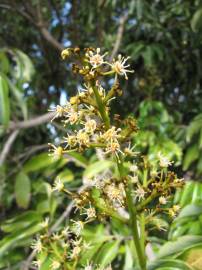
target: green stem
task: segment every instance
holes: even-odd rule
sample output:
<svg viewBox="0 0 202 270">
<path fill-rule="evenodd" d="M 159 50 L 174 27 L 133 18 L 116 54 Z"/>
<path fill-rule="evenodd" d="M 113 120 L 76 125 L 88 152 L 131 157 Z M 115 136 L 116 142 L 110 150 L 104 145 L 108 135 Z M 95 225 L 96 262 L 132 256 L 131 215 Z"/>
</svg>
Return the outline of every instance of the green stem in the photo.
<svg viewBox="0 0 202 270">
<path fill-rule="evenodd" d="M 96 101 L 100 114 L 107 130 L 108 129 L 110 128 L 110 120 L 108 114 L 107 114 L 105 106 L 100 95 L 97 87 L 96 86 L 92 86 Z"/>
<path fill-rule="evenodd" d="M 130 182 L 126 189 L 126 199 L 129 212 L 130 219 L 130 223 L 132 230 L 132 235 L 135 246 L 136 251 L 140 267 L 141 267 L 141 270 L 146 270 L 146 259 L 144 249 L 142 249 L 141 242 L 140 237 L 139 239 L 138 226 L 137 215 L 137 211 L 133 203 L 132 197 L 131 194 L 132 186 Z M 117 164 L 120 175 L 121 178 L 125 176 L 125 171 L 122 158 L 120 155 L 119 161 L 117 158 Z"/>
<path fill-rule="evenodd" d="M 132 233 L 133 239 L 135 246 L 138 259 L 141 270 L 146 270 L 146 258 L 142 249 L 141 242 L 140 238 L 139 237 L 138 229 L 137 216 L 137 212 L 135 206 L 134 206 L 131 194 L 131 185 L 129 185 L 126 190 L 126 198 L 129 212 L 131 225 L 132 229 Z"/>
<path fill-rule="evenodd" d="M 145 237 L 146 239 L 145 234 L 145 217 L 144 213 L 141 213 L 140 218 L 140 238 L 142 250 L 145 254 Z"/>
<path fill-rule="evenodd" d="M 140 237 L 142 249 L 142 250 L 145 255 L 145 238 L 146 240 L 145 231 L 145 215 L 143 211 L 140 216 Z M 147 187 L 147 183 L 148 173 L 147 169 L 144 169 L 143 174 L 143 187 L 145 188 Z"/>
</svg>

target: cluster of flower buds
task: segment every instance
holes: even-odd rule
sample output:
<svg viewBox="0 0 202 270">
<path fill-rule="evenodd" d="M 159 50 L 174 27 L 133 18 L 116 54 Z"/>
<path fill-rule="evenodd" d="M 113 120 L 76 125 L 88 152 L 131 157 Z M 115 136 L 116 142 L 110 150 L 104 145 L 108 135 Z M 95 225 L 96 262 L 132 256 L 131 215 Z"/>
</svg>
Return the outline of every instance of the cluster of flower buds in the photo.
<svg viewBox="0 0 202 270">
<path fill-rule="evenodd" d="M 82 233 L 84 226 L 83 221 L 73 221 L 70 227 L 66 227 L 56 233 L 52 233 L 48 232 L 49 224 L 48 218 L 45 221 L 41 223 L 42 229 L 44 229 L 44 233 L 40 235 L 37 239 L 33 241 L 32 246 L 33 249 L 37 255 L 37 260 L 32 263 L 40 269 L 45 262 L 48 256 L 51 255 L 51 264 L 49 269 L 53 270 L 58 269 L 62 269 L 68 265 L 68 267 L 72 267 L 71 269 L 75 269 L 73 267 L 82 255 L 82 251 L 89 249 L 90 245 L 84 241 L 82 237 Z M 58 256 L 58 251 L 59 253 L 60 256 Z"/>
<path fill-rule="evenodd" d="M 168 207 L 170 204 L 169 199 L 172 195 L 175 188 L 182 187 L 183 181 L 167 169 L 173 164 L 167 157 L 160 153 L 155 157 L 154 163 L 143 157 L 135 150 L 135 146 L 131 146 L 134 136 L 138 129 L 135 119 L 130 116 L 123 121 L 118 114 L 112 116 L 110 110 L 110 102 L 122 93 L 119 83 L 119 75 L 128 80 L 128 73 L 132 73 L 127 62 L 130 57 L 124 57 L 120 55 L 110 63 L 107 59 L 107 53 L 101 53 L 100 49 L 88 48 L 81 50 L 78 48 L 68 48 L 61 53 L 64 60 L 70 57 L 74 57 L 76 61 L 72 66 L 73 72 L 82 76 L 84 88 L 79 90 L 77 94 L 71 98 L 64 106 L 57 106 L 50 110 L 55 113 L 52 121 L 59 118 L 66 127 L 68 125 L 68 132 L 58 146 L 51 144 L 50 155 L 57 159 L 67 153 L 78 151 L 82 152 L 89 148 L 101 151 L 103 158 L 111 161 L 116 165 L 111 167 L 102 175 L 93 177 L 93 179 L 88 179 L 88 184 L 85 190 L 77 194 L 73 194 L 65 189 L 64 183 L 57 179 L 53 187 L 53 191 L 62 191 L 71 196 L 74 201 L 77 208 L 81 211 L 81 215 L 85 215 L 83 221 L 74 221 L 72 227 L 72 233 L 76 236 L 76 240 L 69 241 L 67 237 L 65 242 L 63 233 L 56 235 L 60 243 L 66 247 L 64 256 L 68 255 L 70 260 L 78 259 L 82 249 L 85 245 L 80 237 L 84 224 L 89 222 L 106 216 L 116 218 L 129 224 L 128 216 L 120 213 L 126 213 L 129 209 L 128 203 L 133 204 L 136 210 L 136 214 L 144 215 L 146 225 L 152 220 L 163 212 L 168 214 L 170 217 L 174 217 L 179 210 L 179 206 Z M 43 245 L 37 240 L 34 247 L 37 252 L 43 250 Z M 58 269 L 62 262 L 54 260 L 52 269 Z M 92 264 L 87 264 L 84 269 L 86 270 L 97 269 L 104 269 L 99 267 L 93 268 Z M 109 90 L 106 89 L 108 75 L 113 83 Z M 156 227 L 161 229 L 161 226 L 157 223 Z M 109 265 L 105 270 L 112 269 Z M 71 246 L 71 251 L 66 252 Z M 131 197 L 131 202 L 127 197 Z M 44 239 L 48 243 L 49 239 Z"/>
</svg>

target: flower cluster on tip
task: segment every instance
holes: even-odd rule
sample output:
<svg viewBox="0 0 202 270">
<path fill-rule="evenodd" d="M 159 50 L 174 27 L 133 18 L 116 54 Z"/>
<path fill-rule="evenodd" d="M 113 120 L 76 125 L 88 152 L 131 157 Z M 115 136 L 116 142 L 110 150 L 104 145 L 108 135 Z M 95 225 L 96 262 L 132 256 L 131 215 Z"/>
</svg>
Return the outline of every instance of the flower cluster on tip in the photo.
<svg viewBox="0 0 202 270">
<path fill-rule="evenodd" d="M 54 114 L 52 121 L 59 119 L 65 127 L 68 126 L 68 133 L 64 135 L 59 145 L 50 144 L 50 154 L 56 160 L 71 152 L 84 152 L 88 149 L 100 150 L 104 159 L 110 160 L 112 165 L 99 175 L 84 178 L 85 189 L 77 193 L 68 191 L 62 181 L 57 178 L 51 191 L 63 192 L 74 200 L 75 208 L 80 210 L 80 220 L 71 220 L 71 226 L 50 237 L 45 234 L 36 240 L 32 246 L 37 253 L 43 252 L 44 247 L 51 250 L 51 241 L 57 241 L 62 248 L 63 252 L 62 256 L 63 260 L 54 259 L 51 265 L 52 269 L 60 269 L 64 262 L 75 266 L 75 261 L 83 270 L 112 270 L 111 266 L 103 268 L 95 266 L 91 262 L 82 268 L 78 261 L 83 250 L 89 247 L 82 238 L 82 232 L 86 224 L 95 220 L 102 220 L 106 218 L 113 218 L 117 219 L 125 224 L 129 224 L 129 217 L 128 192 L 130 192 L 131 202 L 136 209 L 136 214 L 144 216 L 145 220 L 145 229 L 150 228 L 151 224 L 155 224 L 155 228 L 160 230 L 165 228 L 159 221 L 158 217 L 162 212 L 168 214 L 169 218 L 174 218 L 180 210 L 178 205 L 170 206 L 170 199 L 175 189 L 181 187 L 184 183 L 168 167 L 174 164 L 168 157 L 159 152 L 155 157 L 154 162 L 138 152 L 133 144 L 133 140 L 138 128 L 135 118 L 130 116 L 122 120 L 119 114 L 112 115 L 110 107 L 112 100 L 123 94 L 119 82 L 119 76 L 128 79 L 128 74 L 133 72 L 127 62 L 129 58 L 120 55 L 110 63 L 107 59 L 107 53 L 101 53 L 100 48 L 87 48 L 83 50 L 76 48 L 66 48 L 61 55 L 63 60 L 70 58 L 76 58 L 76 62 L 71 66 L 74 74 L 82 76 L 84 89 L 79 89 L 76 95 L 70 98 L 68 102 L 63 106 L 58 105 L 51 110 Z M 107 84 L 103 82 L 112 76 L 114 83 L 109 89 L 105 89 Z M 42 224 L 43 228 L 47 230 L 49 219 Z M 36 265 L 42 262 L 36 261 Z"/>
<path fill-rule="evenodd" d="M 158 211 L 167 204 L 168 200 L 174 189 L 183 185 L 183 181 L 167 169 L 173 164 L 166 156 L 159 152 L 156 158 L 157 161 L 156 166 L 142 160 L 139 154 L 131 144 L 133 135 L 138 131 L 136 121 L 133 117 L 129 117 L 125 120 L 121 120 L 119 115 L 110 116 L 110 102 L 122 93 L 119 83 L 118 77 L 122 76 L 126 79 L 128 79 L 127 73 L 132 73 L 127 62 L 130 57 L 124 57 L 120 55 L 110 63 L 106 59 L 107 52 L 102 54 L 100 48 L 87 48 L 83 51 L 78 48 L 67 48 L 62 54 L 63 59 L 74 57 L 78 60 L 72 67 L 73 72 L 82 76 L 84 81 L 84 89 L 78 91 L 78 94 L 70 99 L 64 107 L 55 107 L 55 114 L 54 118 L 62 118 L 63 123 L 72 126 L 72 132 L 68 133 L 63 139 L 62 146 L 57 146 L 51 145 L 52 149 L 52 154 L 55 158 L 71 151 L 77 151 L 82 152 L 88 148 L 100 149 L 105 158 L 115 160 L 119 163 L 127 164 L 127 174 L 123 177 L 121 183 L 119 177 L 115 176 L 113 171 L 108 177 L 94 178 L 89 181 L 92 190 L 98 188 L 100 197 L 104 198 L 105 206 L 116 210 L 121 207 L 126 209 L 126 189 L 128 182 L 132 183 L 133 189 L 132 194 L 134 202 L 140 211 L 150 211 L 150 202 L 155 201 Z M 76 199 L 77 205 L 81 210 L 86 203 L 97 204 L 93 198 L 88 184 L 88 189 L 82 193 L 78 194 Z M 109 90 L 103 88 L 102 79 L 109 76 L 114 76 L 114 83 Z M 142 175 L 142 171 L 147 171 L 147 185 L 143 184 Z M 170 216 L 174 216 L 172 213 L 173 209 L 164 209 Z M 145 207 L 143 201 L 147 199 L 148 203 Z"/>
</svg>

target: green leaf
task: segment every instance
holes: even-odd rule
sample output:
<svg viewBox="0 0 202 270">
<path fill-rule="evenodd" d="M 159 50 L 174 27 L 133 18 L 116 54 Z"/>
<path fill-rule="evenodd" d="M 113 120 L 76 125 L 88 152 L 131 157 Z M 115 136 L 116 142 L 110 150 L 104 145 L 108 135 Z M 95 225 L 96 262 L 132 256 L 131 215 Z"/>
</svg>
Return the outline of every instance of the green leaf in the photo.
<svg viewBox="0 0 202 270">
<path fill-rule="evenodd" d="M 201 123 L 201 128 L 199 138 L 199 148 L 202 149 L 202 125 Z"/>
<path fill-rule="evenodd" d="M 5 256 L 9 250 L 21 245 L 24 240 L 35 234 L 39 231 L 42 229 L 40 228 L 42 228 L 40 223 L 32 225 L 25 229 L 23 228 L 20 230 L 14 232 L 3 238 L 0 242 L 0 258 Z"/>
<path fill-rule="evenodd" d="M 7 78 L 7 80 L 10 90 L 18 103 L 18 105 L 20 108 L 22 112 L 24 119 L 27 119 L 28 117 L 28 112 L 27 108 L 26 99 L 25 100 L 24 95 L 22 91 L 14 84 Z"/>
<path fill-rule="evenodd" d="M 197 244 L 201 242 L 202 240 L 202 236 L 183 236 L 181 237 L 175 241 L 170 241 L 168 242 L 164 245 L 161 248 L 158 255 L 158 258 L 161 258 L 166 256 L 177 255 L 177 253 L 181 253 L 187 249 L 188 249 L 195 244 Z"/>
<path fill-rule="evenodd" d="M 141 0 L 136 0 L 136 4 L 137 18 L 140 19 L 142 18 L 143 10 L 143 1 Z"/>
<path fill-rule="evenodd" d="M 195 185 L 195 182 L 189 181 L 189 183 L 188 181 L 182 191 L 181 196 L 180 202 L 180 206 L 183 207 L 191 202 L 193 190 Z"/>
<path fill-rule="evenodd" d="M 201 8 L 197 10 L 194 14 L 191 20 L 191 27 L 194 32 L 197 32 L 201 30 L 202 28 L 202 8 Z"/>
<path fill-rule="evenodd" d="M 200 174 L 202 173 L 202 155 L 201 155 L 198 161 L 197 166 L 197 173 Z"/>
<path fill-rule="evenodd" d="M 148 270 L 194 270 L 188 266 L 185 262 L 179 260 L 173 259 L 162 259 L 160 260 L 156 260 L 149 265 Z"/>
<path fill-rule="evenodd" d="M 23 208 L 27 208 L 29 204 L 31 193 L 31 185 L 29 177 L 23 172 L 22 171 L 16 176 L 15 187 L 15 193 L 16 199 L 18 206 Z"/>
<path fill-rule="evenodd" d="M 73 174 L 70 170 L 66 169 L 65 169 L 57 175 L 55 179 L 59 178 L 63 183 L 72 181 L 74 179 L 74 175 Z"/>
<path fill-rule="evenodd" d="M 117 241 L 109 242 L 105 243 L 101 248 L 99 252 L 95 258 L 94 260 L 95 264 L 97 264 L 101 267 L 105 267 L 112 262 L 117 255 L 120 241 L 119 240 L 115 240 Z"/>
<path fill-rule="evenodd" d="M 50 211 L 50 204 L 49 200 L 44 200 L 40 202 L 37 204 L 37 212 L 41 213 L 42 214 L 51 212 Z"/>
<path fill-rule="evenodd" d="M 81 167 L 86 168 L 86 167 L 88 163 L 88 162 L 84 156 L 76 152 L 69 152 L 68 155 L 70 158 L 69 157 L 70 161 L 72 157 L 72 162 L 73 160 L 76 164 L 77 165 Z"/>
<path fill-rule="evenodd" d="M 201 129 L 202 131 L 202 114 L 198 114 L 191 122 L 187 129 L 187 135 L 186 133 L 187 140 L 189 143 L 190 141 L 194 135 L 200 131 Z"/>
<path fill-rule="evenodd" d="M 177 222 L 172 224 L 169 232 L 169 237 L 168 235 L 169 240 L 175 240 L 180 237 L 187 234 L 187 233 L 190 228 L 192 221 L 188 221 L 190 220 L 186 218 L 187 219 L 182 218 L 184 219 L 181 219 Z"/>
<path fill-rule="evenodd" d="M 175 220 L 176 221 L 180 218 L 188 217 L 193 216 L 197 216 L 201 214 L 202 214 L 202 205 L 188 204 L 190 205 L 188 205 L 182 209 L 182 210 L 179 215 Z"/>
<path fill-rule="evenodd" d="M 6 128 L 8 125 L 10 118 L 10 108 L 9 95 L 9 91 L 7 82 L 5 78 L 1 75 L 0 76 L 0 123 Z"/>
<path fill-rule="evenodd" d="M 194 186 L 193 192 L 192 194 L 192 198 L 191 202 L 194 203 L 198 203 L 202 202 L 201 191 L 202 189 L 201 188 L 202 184 L 201 183 L 197 183 L 197 181 Z"/>
<path fill-rule="evenodd" d="M 112 161 L 106 160 L 102 160 L 98 161 L 94 163 L 89 165 L 84 172 L 84 177 L 89 178 L 91 178 L 97 175 L 97 174 L 102 172 L 108 169 L 113 166 L 114 163 Z"/>
<path fill-rule="evenodd" d="M 192 222 L 192 224 L 190 226 L 188 233 L 191 235 L 200 235 L 201 233 L 201 225 L 199 221 L 194 221 L 196 222 Z"/>
<path fill-rule="evenodd" d="M 153 63 L 153 60 L 154 52 L 152 48 L 152 46 L 147 46 L 143 52 L 142 53 L 143 58 L 146 66 L 151 67 Z"/>
<path fill-rule="evenodd" d="M 5 74 L 7 74 L 9 71 L 9 67 L 10 69 L 9 65 L 9 61 L 7 56 L 5 52 L 4 51 L 0 51 L 0 70 Z"/>
<path fill-rule="evenodd" d="M 27 212 L 16 216 L 16 217 L 9 219 L 8 219 L 2 224 L 1 225 L 1 230 L 5 232 L 13 232 L 23 228 L 25 228 L 29 226 L 34 223 L 40 222 L 42 219 L 42 215 L 41 215 L 36 211 L 27 211 Z"/>
<path fill-rule="evenodd" d="M 34 68 L 33 64 L 29 57 L 21 51 L 17 49 L 14 49 L 13 51 L 15 55 L 14 54 L 14 58 L 17 64 L 15 70 L 15 74 L 14 74 L 18 81 L 19 79 L 20 83 L 27 82 L 31 81 L 31 80 L 33 76 L 35 71 Z"/>
<path fill-rule="evenodd" d="M 25 163 L 23 169 L 26 173 L 36 171 L 38 171 L 47 167 L 52 164 L 56 162 L 53 158 L 54 157 L 49 156 L 48 153 L 42 153 L 33 157 Z"/>
<path fill-rule="evenodd" d="M 199 157 L 199 149 L 197 144 L 192 145 L 194 146 L 189 147 L 185 155 L 183 165 L 183 170 L 187 170 L 192 163 Z"/>
<path fill-rule="evenodd" d="M 128 270 L 132 269 L 133 265 L 133 255 L 131 249 L 127 244 L 125 247 L 125 259 L 124 266 L 123 270 Z"/>
<path fill-rule="evenodd" d="M 201 257 L 202 251 L 202 245 L 200 244 L 196 246 L 187 251 L 180 256 L 179 259 L 181 259 L 191 266 L 195 270 L 201 270 L 202 268 L 202 255 Z"/>
<path fill-rule="evenodd" d="M 129 45 L 127 47 L 129 51 L 129 52 L 131 51 L 130 55 L 134 58 L 132 59 L 137 59 L 141 54 L 145 47 L 144 43 L 138 42 L 137 43 Z"/>
</svg>

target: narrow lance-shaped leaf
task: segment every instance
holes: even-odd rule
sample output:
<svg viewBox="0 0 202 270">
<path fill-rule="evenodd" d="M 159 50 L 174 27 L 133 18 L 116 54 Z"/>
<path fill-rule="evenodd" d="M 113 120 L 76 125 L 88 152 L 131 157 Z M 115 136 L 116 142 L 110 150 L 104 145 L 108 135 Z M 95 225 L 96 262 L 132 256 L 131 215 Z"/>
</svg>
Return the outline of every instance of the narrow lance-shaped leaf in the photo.
<svg viewBox="0 0 202 270">
<path fill-rule="evenodd" d="M 9 96 L 9 92 L 8 85 L 5 78 L 1 75 L 0 76 L 0 123 L 6 128 L 8 125 L 10 117 L 10 107 Z"/>
</svg>

